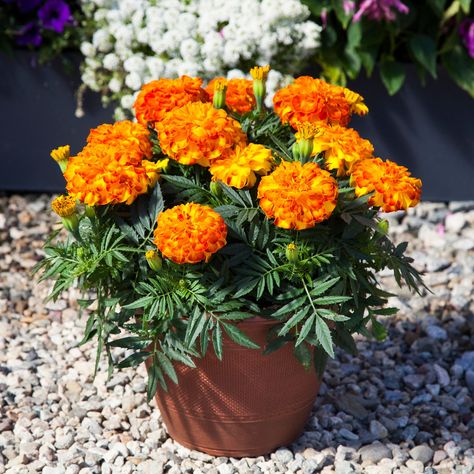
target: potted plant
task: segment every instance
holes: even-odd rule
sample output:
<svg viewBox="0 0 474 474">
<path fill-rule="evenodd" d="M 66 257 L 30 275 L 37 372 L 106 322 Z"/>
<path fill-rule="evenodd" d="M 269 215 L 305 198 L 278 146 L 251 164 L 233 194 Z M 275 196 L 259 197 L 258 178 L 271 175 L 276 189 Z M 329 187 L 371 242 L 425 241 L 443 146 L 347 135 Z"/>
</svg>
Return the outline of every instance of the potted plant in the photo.
<svg viewBox="0 0 474 474">
<path fill-rule="evenodd" d="M 392 269 L 398 283 L 420 293 L 424 284 L 405 253 L 406 243 L 395 246 L 387 235 L 387 222 L 379 216 L 379 210 L 390 212 L 414 206 L 420 200 L 421 183 L 403 167 L 373 156 L 373 145 L 348 126 L 351 115 L 368 112 L 360 94 L 305 76 L 275 93 L 273 112 L 263 106 L 268 66 L 251 69 L 253 81 L 217 78 L 204 89 L 200 79 L 185 77 L 153 81 L 143 87 L 134 105 L 138 122 L 123 121 L 91 130 L 86 147 L 72 158 L 66 145 L 51 152 L 64 173 L 68 194 L 56 198 L 51 205 L 70 233 L 65 240 L 59 230 L 46 245 L 46 256 L 37 268 L 43 270 L 42 279 L 56 279 L 50 297 L 54 298 L 75 283 L 86 294 L 79 304 L 90 311 L 82 343 L 97 339 L 97 363 L 104 352 L 111 366 L 130 367 L 146 362 L 148 369 L 148 399 L 155 397 L 170 434 L 183 445 L 217 455 L 246 456 L 266 453 L 295 439 L 302 430 L 315 399 L 327 357 L 334 357 L 334 345 L 355 354 L 354 333 L 384 339 L 386 332 L 376 316 L 394 314 L 397 309 L 385 307 L 389 294 L 382 290 L 375 275 L 384 268 Z M 125 358 L 115 358 L 113 347 L 126 348 Z"/>
</svg>

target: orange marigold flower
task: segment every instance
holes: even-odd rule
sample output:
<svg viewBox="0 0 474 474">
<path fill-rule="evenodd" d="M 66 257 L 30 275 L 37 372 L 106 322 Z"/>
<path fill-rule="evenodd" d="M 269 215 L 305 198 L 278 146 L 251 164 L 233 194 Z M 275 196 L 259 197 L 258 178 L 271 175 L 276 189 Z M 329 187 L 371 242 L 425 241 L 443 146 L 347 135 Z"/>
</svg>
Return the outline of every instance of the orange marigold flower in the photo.
<svg viewBox="0 0 474 474">
<path fill-rule="evenodd" d="M 231 118 L 224 110 L 214 108 L 211 103 L 192 102 L 169 112 L 162 121 L 155 124 L 161 148 L 164 153 L 171 158 L 185 165 L 199 164 L 203 166 L 209 166 L 214 160 L 226 158 L 237 145 L 245 145 L 246 137 L 237 121 Z"/>
<path fill-rule="evenodd" d="M 370 141 L 362 138 L 360 136 L 356 130 L 336 125 L 331 126 L 323 125 L 320 128 L 321 134 L 316 137 L 313 142 L 313 153 L 316 154 L 323 152 L 327 169 L 332 170 L 337 170 L 337 175 L 341 176 L 347 173 L 355 161 L 372 157 L 374 148 Z"/>
<path fill-rule="evenodd" d="M 127 121 L 109 125 L 102 125 L 92 130 L 88 138 L 88 144 L 78 155 L 69 159 L 64 175 L 67 182 L 66 188 L 71 196 L 90 206 L 122 203 L 131 204 L 138 195 L 145 193 L 157 182 L 159 170 L 165 165 L 165 162 L 154 163 L 143 158 L 151 157 L 152 152 L 147 129 L 143 125 Z"/>
<path fill-rule="evenodd" d="M 325 122 L 331 124 L 347 125 L 350 119 L 351 108 L 350 104 L 346 98 L 342 87 L 329 84 L 324 81 L 307 76 L 301 76 L 288 86 L 277 91 L 273 99 L 275 111 L 280 117 L 283 123 L 290 123 L 295 129 L 298 122 Z"/>
<path fill-rule="evenodd" d="M 337 182 L 328 171 L 321 169 L 316 163 L 310 162 L 303 165 L 299 160 L 294 162 L 283 162 L 269 175 L 262 178 L 258 188 L 258 197 L 260 201 L 260 206 L 268 218 L 274 218 L 274 224 L 280 228 L 301 230 L 314 227 L 318 223 L 328 219 L 336 206 L 338 193 Z"/>
<path fill-rule="evenodd" d="M 127 120 L 123 120 L 112 124 L 103 124 L 90 131 L 87 141 L 90 144 L 104 144 L 116 148 L 118 145 L 127 149 L 126 157 L 128 162 L 131 158 L 135 161 L 140 162 L 143 157 L 151 158 L 152 154 L 152 144 L 149 138 L 149 131 L 144 125 Z"/>
<path fill-rule="evenodd" d="M 154 243 L 164 256 L 178 264 L 189 263 L 193 264 L 203 261 L 208 262 L 211 256 L 226 245 L 227 228 L 223 218 L 211 208 L 207 206 L 191 202 L 173 207 L 159 214 L 157 227 L 154 232 Z"/>
<path fill-rule="evenodd" d="M 388 160 L 384 161 L 379 158 L 369 158 L 371 159 L 360 160 L 354 163 L 351 173 L 350 183 L 355 188 L 355 192 L 358 197 L 374 192 L 374 195 L 369 199 L 369 204 L 380 208 L 385 212 L 390 212 L 409 208 L 417 205 L 420 201 L 422 184 L 421 180 L 413 177 L 406 167 L 398 165 L 393 162 Z"/>
<path fill-rule="evenodd" d="M 253 85 L 251 80 L 235 78 L 227 81 L 227 87 L 225 99 L 227 108 L 231 111 L 241 115 L 249 112 L 255 108 L 256 103 L 253 91 Z M 206 90 L 211 98 L 213 98 L 217 82 L 223 79 L 219 77 L 214 79 L 207 85 Z"/>
<path fill-rule="evenodd" d="M 183 76 L 177 79 L 172 79 L 164 78 L 147 83 L 141 89 L 134 104 L 134 108 L 137 120 L 144 125 L 150 123 L 153 125 L 162 120 L 165 114 L 176 107 L 180 107 L 190 102 L 205 102 L 209 100 L 207 92 L 201 87 L 203 79 Z"/>
<path fill-rule="evenodd" d="M 364 102 L 364 98 L 359 94 L 347 88 L 343 88 L 344 94 L 346 98 L 350 105 L 350 112 L 362 116 L 367 114 L 369 110 L 367 106 Z"/>
<path fill-rule="evenodd" d="M 216 160 L 211 164 L 210 171 L 212 175 L 212 180 L 215 181 L 219 180 L 228 185 L 241 189 L 245 187 L 253 187 L 256 182 L 256 174 L 263 175 L 267 174 L 272 168 L 273 160 L 271 150 L 261 145 L 252 143 L 244 147 L 237 147 L 235 151 L 226 158 Z"/>
</svg>

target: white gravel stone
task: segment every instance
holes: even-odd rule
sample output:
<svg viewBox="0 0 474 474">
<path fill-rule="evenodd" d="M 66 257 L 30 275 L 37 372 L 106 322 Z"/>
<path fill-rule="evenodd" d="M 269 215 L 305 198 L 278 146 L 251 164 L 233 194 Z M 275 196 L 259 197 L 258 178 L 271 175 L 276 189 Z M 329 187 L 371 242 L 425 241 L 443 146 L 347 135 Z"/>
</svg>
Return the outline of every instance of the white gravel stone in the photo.
<svg viewBox="0 0 474 474">
<path fill-rule="evenodd" d="M 50 284 L 38 284 L 30 275 L 31 267 L 40 257 L 42 244 L 55 219 L 46 209 L 52 196 L 0 196 L 0 254 L 0 434 L 0 473 L 59 472 L 69 474 L 191 472 L 198 474 L 294 472 L 300 474 L 317 472 L 334 473 L 411 474 L 418 471 L 433 474 L 430 465 L 443 474 L 459 471 L 467 474 L 474 470 L 472 444 L 474 397 L 474 353 L 472 346 L 474 331 L 469 315 L 474 311 L 472 292 L 474 280 L 474 208 L 459 203 L 455 206 L 428 202 L 415 209 L 389 218 L 397 223 L 390 228 L 396 242 L 407 241 L 416 266 L 426 271 L 426 279 L 434 291 L 419 297 L 397 288 L 391 271 L 380 276 L 385 288 L 399 296 L 391 298 L 390 305 L 402 308 L 399 316 L 383 319 L 390 337 L 382 343 L 357 337 L 358 355 L 352 358 L 338 350 L 335 359 L 329 361 L 319 396 L 303 436 L 293 444 L 265 456 L 241 459 L 217 458 L 181 447 L 169 438 L 155 404 L 146 404 L 146 372 L 144 367 L 116 372 L 108 383 L 103 367 L 93 382 L 94 344 L 77 345 L 87 318 L 79 318 L 75 301 L 81 295 L 73 288 L 54 304 L 43 304 Z"/>
</svg>

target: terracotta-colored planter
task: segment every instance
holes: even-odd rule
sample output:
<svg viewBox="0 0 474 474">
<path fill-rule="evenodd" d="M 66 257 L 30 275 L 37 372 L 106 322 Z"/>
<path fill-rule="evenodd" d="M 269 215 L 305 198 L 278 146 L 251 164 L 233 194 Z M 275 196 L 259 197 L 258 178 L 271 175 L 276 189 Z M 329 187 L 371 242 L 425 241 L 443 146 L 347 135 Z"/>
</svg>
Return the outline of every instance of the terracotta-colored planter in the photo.
<svg viewBox="0 0 474 474">
<path fill-rule="evenodd" d="M 179 381 L 178 386 L 170 382 L 168 392 L 159 389 L 156 397 L 157 403 L 169 433 L 175 440 L 186 447 L 217 456 L 248 457 L 261 455 L 294 441 L 302 432 L 316 398 L 320 383 L 313 369 L 305 370 L 295 357 L 290 343 L 269 355 L 263 355 L 261 351 L 244 348 L 225 338 L 224 343 L 223 362 L 219 361 L 210 347 L 204 359 L 195 360 L 197 368 L 193 369 L 181 364 L 176 365 Z M 257 318 L 240 323 L 238 327 L 263 348 L 267 333 L 273 322 Z"/>
</svg>

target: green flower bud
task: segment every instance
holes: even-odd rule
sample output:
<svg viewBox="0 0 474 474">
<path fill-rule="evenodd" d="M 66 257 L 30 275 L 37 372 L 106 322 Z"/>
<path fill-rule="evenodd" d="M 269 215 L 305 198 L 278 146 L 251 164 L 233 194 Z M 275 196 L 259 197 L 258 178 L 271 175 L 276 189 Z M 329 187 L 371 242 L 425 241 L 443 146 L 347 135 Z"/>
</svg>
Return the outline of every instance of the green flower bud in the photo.
<svg viewBox="0 0 474 474">
<path fill-rule="evenodd" d="M 288 243 L 285 253 L 286 257 L 289 263 L 296 264 L 299 260 L 299 252 L 298 248 L 295 243 L 290 243 L 289 245 Z"/>
<path fill-rule="evenodd" d="M 162 268 L 162 260 L 158 253 L 154 250 L 149 250 L 145 253 L 145 257 L 149 266 L 152 270 L 157 272 L 158 271 Z"/>
</svg>

